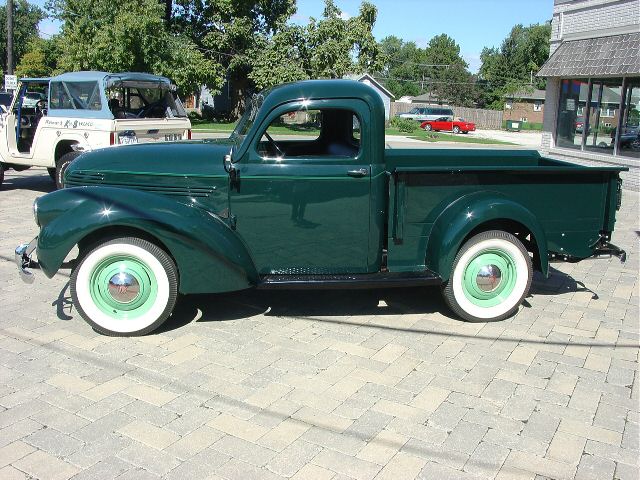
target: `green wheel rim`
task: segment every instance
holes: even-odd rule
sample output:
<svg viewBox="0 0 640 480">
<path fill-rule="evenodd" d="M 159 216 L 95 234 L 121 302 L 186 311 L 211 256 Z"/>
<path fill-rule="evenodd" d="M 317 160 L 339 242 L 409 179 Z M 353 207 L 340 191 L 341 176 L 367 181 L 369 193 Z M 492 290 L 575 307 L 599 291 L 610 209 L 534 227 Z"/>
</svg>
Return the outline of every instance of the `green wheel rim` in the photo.
<svg viewBox="0 0 640 480">
<path fill-rule="evenodd" d="M 514 290 L 517 278 L 517 266 L 512 256 L 503 250 L 497 249 L 488 249 L 480 252 L 470 260 L 464 270 L 462 281 L 462 289 L 467 299 L 475 305 L 484 308 L 489 308 L 500 304 L 508 298 Z M 479 282 L 480 278 L 487 280 L 487 285 L 482 286 Z"/>
<path fill-rule="evenodd" d="M 95 305 L 104 313 L 115 319 L 134 319 L 146 313 L 154 304 L 158 294 L 156 278 L 149 266 L 136 257 L 128 255 L 114 255 L 108 257 L 97 264 L 90 275 L 89 288 L 91 297 Z M 125 301 L 110 291 L 110 281 L 119 277 L 133 279 L 135 287 L 138 291 Z M 121 293 L 126 294 L 127 287 L 122 287 Z"/>
</svg>

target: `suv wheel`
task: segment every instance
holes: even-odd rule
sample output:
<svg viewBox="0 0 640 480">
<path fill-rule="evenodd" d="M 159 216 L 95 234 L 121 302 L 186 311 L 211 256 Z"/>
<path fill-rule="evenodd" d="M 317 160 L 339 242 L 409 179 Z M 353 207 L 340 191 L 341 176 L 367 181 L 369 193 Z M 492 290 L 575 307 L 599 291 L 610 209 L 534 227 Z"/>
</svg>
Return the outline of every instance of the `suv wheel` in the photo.
<svg viewBox="0 0 640 480">
<path fill-rule="evenodd" d="M 64 174 L 70 163 L 76 159 L 81 153 L 73 151 L 67 153 L 63 155 L 56 161 L 55 176 L 56 188 L 60 189 L 64 188 L 63 180 Z"/>
</svg>

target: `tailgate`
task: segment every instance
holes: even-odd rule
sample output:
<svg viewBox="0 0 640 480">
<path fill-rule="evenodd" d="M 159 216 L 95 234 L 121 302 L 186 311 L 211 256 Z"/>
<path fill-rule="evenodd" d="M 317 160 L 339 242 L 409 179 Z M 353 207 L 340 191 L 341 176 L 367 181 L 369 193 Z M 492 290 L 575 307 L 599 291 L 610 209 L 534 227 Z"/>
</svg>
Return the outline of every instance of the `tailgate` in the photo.
<svg viewBox="0 0 640 480">
<path fill-rule="evenodd" d="M 168 118 L 166 119 L 121 119 L 115 120 L 115 144 L 147 143 L 171 141 L 185 140 L 190 138 L 190 133 L 191 125 L 188 118 Z"/>
</svg>

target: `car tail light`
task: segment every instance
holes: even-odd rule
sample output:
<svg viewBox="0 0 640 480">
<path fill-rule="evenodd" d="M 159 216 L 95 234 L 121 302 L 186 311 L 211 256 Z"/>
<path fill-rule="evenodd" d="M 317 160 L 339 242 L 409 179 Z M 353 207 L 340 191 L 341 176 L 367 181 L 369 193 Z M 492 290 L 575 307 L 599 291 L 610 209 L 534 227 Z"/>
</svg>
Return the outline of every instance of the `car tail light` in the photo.
<svg viewBox="0 0 640 480">
<path fill-rule="evenodd" d="M 192 131 L 193 130 L 189 129 L 187 131 L 187 139 L 190 140 L 192 139 Z"/>
<path fill-rule="evenodd" d="M 113 132 L 110 132 L 110 138 L 109 143 L 110 145 L 114 145 L 115 143 L 115 132 L 111 131 Z"/>
</svg>

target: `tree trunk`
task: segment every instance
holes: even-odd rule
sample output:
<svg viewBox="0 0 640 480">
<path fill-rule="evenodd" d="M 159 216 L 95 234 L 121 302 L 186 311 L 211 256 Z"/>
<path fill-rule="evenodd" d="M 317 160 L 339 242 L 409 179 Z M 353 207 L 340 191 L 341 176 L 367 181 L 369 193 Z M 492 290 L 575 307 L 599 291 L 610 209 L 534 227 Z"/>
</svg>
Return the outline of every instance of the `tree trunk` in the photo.
<svg viewBox="0 0 640 480">
<path fill-rule="evenodd" d="M 240 73 L 231 76 L 230 84 L 231 90 L 231 104 L 230 113 L 232 117 L 237 119 L 244 113 L 246 100 L 248 93 L 249 82 L 244 71 Z"/>
</svg>

